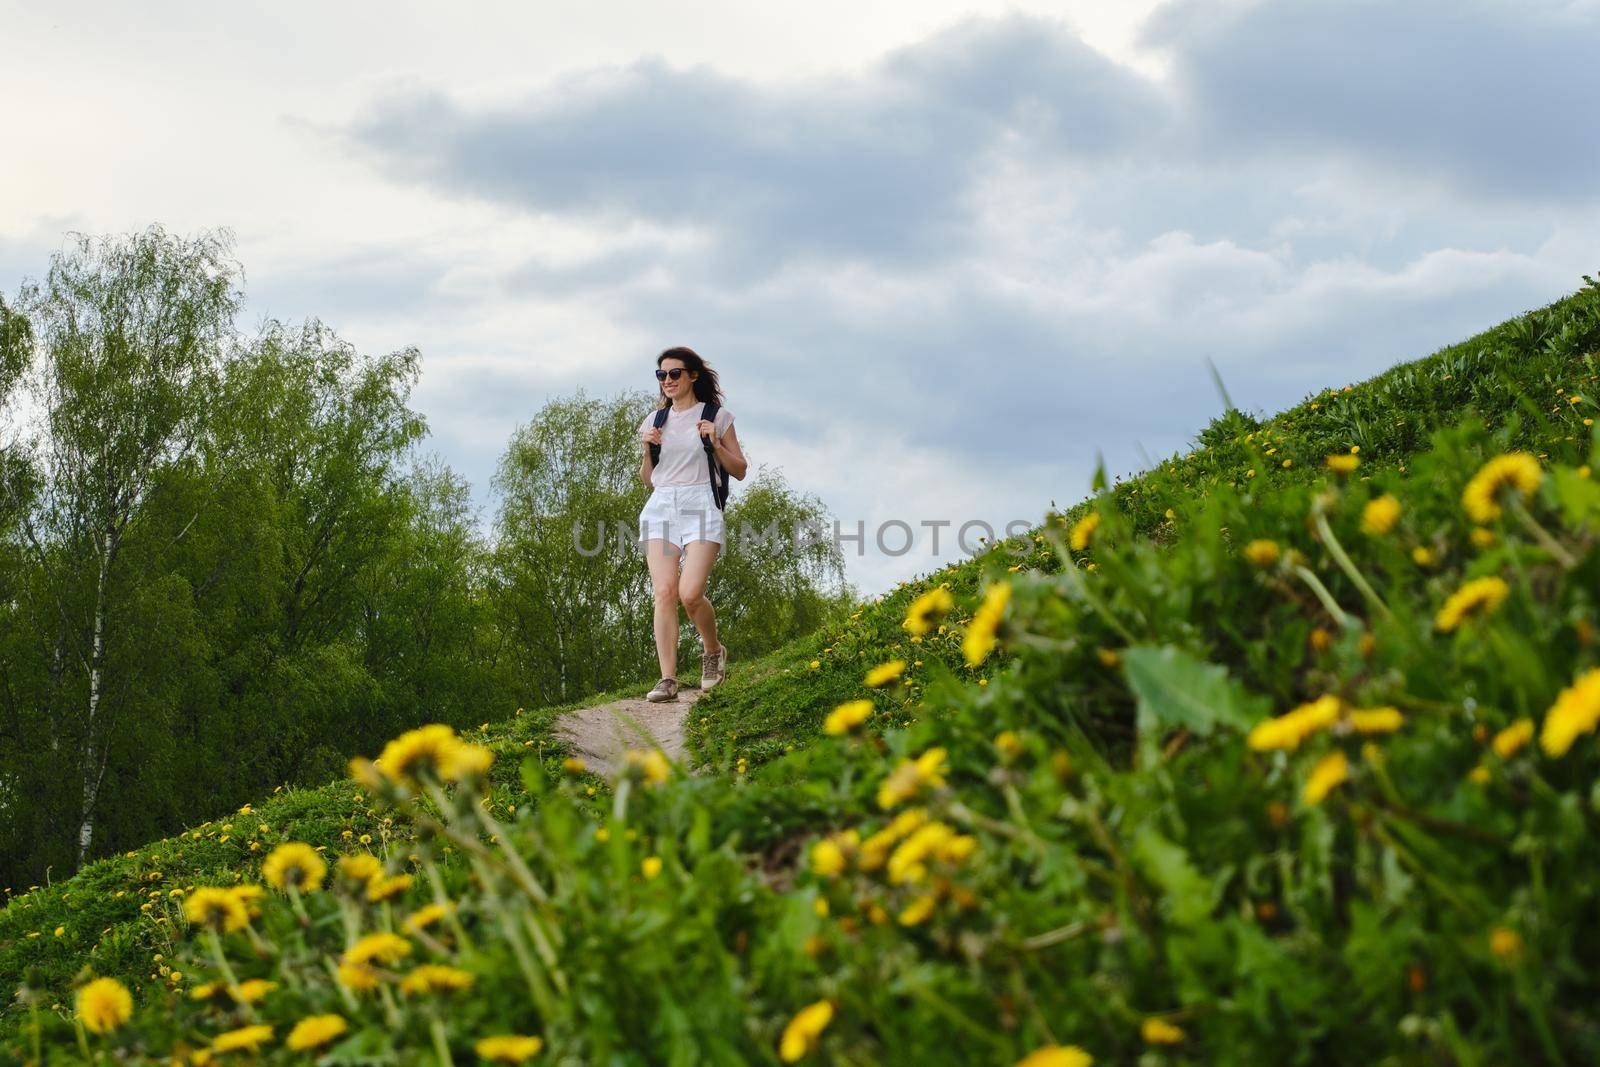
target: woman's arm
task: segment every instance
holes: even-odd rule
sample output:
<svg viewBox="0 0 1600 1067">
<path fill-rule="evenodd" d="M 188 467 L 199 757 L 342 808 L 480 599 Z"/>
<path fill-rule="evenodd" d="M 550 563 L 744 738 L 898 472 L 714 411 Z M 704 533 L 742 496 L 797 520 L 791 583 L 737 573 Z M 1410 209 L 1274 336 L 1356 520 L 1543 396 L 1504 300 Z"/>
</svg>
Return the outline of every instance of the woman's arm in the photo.
<svg viewBox="0 0 1600 1067">
<path fill-rule="evenodd" d="M 648 487 L 653 487 L 653 483 L 651 478 L 652 468 L 650 461 L 650 444 L 660 442 L 661 429 L 651 426 L 641 436 L 641 444 L 642 452 L 639 476 L 644 485 Z"/>
<path fill-rule="evenodd" d="M 721 438 L 714 441 L 714 450 L 720 465 L 733 477 L 740 480 L 745 479 L 748 465 L 737 440 L 734 426 L 730 424 L 728 428 Z"/>
</svg>

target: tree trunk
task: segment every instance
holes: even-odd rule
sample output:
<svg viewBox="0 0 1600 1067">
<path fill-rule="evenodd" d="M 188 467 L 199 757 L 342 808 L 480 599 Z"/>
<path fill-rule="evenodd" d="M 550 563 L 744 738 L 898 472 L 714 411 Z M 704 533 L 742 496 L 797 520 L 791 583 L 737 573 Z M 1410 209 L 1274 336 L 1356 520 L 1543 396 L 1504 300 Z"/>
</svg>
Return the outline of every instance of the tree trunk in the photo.
<svg viewBox="0 0 1600 1067">
<path fill-rule="evenodd" d="M 112 534 L 108 530 L 103 536 L 95 606 L 94 629 L 90 666 L 88 705 L 82 773 L 82 815 L 78 838 L 78 868 L 86 863 L 93 837 L 96 801 L 103 771 L 103 759 L 96 737 L 98 712 L 101 695 L 106 621 L 106 588 L 112 550 Z"/>
</svg>

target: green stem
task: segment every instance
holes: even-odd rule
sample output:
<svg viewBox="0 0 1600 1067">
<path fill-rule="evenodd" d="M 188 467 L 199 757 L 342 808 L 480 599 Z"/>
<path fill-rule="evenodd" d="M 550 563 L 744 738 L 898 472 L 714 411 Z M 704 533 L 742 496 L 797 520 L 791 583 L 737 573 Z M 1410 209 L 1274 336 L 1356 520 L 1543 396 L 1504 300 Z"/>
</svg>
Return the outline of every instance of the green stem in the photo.
<svg viewBox="0 0 1600 1067">
<path fill-rule="evenodd" d="M 540 976 L 521 933 L 512 918 L 496 887 L 496 882 L 481 860 L 474 858 L 470 860 L 482 886 L 488 910 L 493 914 L 506 940 L 510 944 L 519 969 L 535 1001 L 546 1018 L 552 1017 L 552 999 L 550 989 Z"/>
<path fill-rule="evenodd" d="M 486 808 L 480 805 L 476 808 L 477 816 L 484 824 L 493 838 L 500 842 L 502 851 L 509 863 L 519 884 L 528 895 L 538 903 L 547 904 L 549 899 L 547 892 L 533 874 L 498 822 Z"/>
<path fill-rule="evenodd" d="M 1524 968 L 1519 964 L 1515 981 L 1517 997 L 1524 1005 L 1531 1017 L 1549 1063 L 1561 1065 L 1566 1062 L 1560 1051 L 1559 1045 L 1552 1030 L 1545 1005 L 1541 1002 L 1535 989 L 1531 988 Z"/>
<path fill-rule="evenodd" d="M 1519 497 L 1513 501 L 1512 510 L 1524 527 L 1545 550 L 1567 571 L 1577 567 L 1578 560 L 1554 538 L 1533 516 Z"/>
<path fill-rule="evenodd" d="M 457 914 L 457 909 L 445 894 L 441 875 L 433 858 L 430 854 L 423 863 L 427 873 L 435 902 L 445 909 L 446 917 L 456 936 L 461 950 L 468 952 L 473 950 L 473 943 L 466 931 Z"/>
<path fill-rule="evenodd" d="M 332 957 L 323 957 L 325 966 L 333 980 L 333 984 L 340 994 L 343 1002 L 351 1015 L 356 1015 L 359 1011 L 359 1005 L 352 992 L 339 978 L 338 967 Z"/>
<path fill-rule="evenodd" d="M 215 962 L 227 985 L 230 998 L 239 1006 L 244 1017 L 253 1021 L 254 1012 L 251 1006 L 240 996 L 238 980 L 222 949 L 220 939 L 215 929 L 206 929 L 204 938 Z"/>
<path fill-rule="evenodd" d="M 305 909 L 295 880 L 291 877 L 284 881 L 293 911 L 300 920 L 302 928 L 309 928 L 311 924 L 309 917 Z"/>
<path fill-rule="evenodd" d="M 627 806 L 632 784 L 632 779 L 625 774 L 619 779 L 615 789 L 613 801 L 613 821 L 618 829 L 625 824 Z"/>
<path fill-rule="evenodd" d="M 1094 929 L 1096 924 L 1092 922 L 1083 921 L 1031 936 L 1018 943 L 1018 948 L 1028 951 L 1034 951 L 1050 947 L 1076 938 Z"/>
<path fill-rule="evenodd" d="M 380 985 L 378 990 L 381 1002 L 383 1006 L 386 1020 L 392 1029 L 398 1031 L 402 1025 L 402 1021 L 399 1009 L 394 1000 L 393 995 L 389 987 Z"/>
<path fill-rule="evenodd" d="M 1004 1039 L 998 1037 L 945 1000 L 926 985 L 920 983 L 910 987 L 912 995 L 926 1004 L 937 1014 L 945 1018 L 966 1032 L 997 1049 L 1005 1047 Z"/>
<path fill-rule="evenodd" d="M 1352 561 L 1331 529 L 1323 512 L 1319 508 L 1313 510 L 1314 522 L 1325 546 L 1337 564 L 1357 587 L 1370 604 L 1380 611 L 1385 618 L 1392 618 L 1392 612 Z"/>
<path fill-rule="evenodd" d="M 1063 576 L 1072 586 L 1074 592 L 1078 595 L 1113 629 L 1130 645 L 1138 643 L 1134 635 L 1110 611 L 1091 589 L 1069 553 L 1052 538 L 1052 543 L 1056 545 L 1063 562 Z"/>
<path fill-rule="evenodd" d="M 435 1012 L 430 1019 L 430 1031 L 437 1056 L 442 1067 L 453 1067 L 453 1063 L 441 1020 Z"/>
<path fill-rule="evenodd" d="M 1400 842 L 1384 824 L 1385 819 L 1393 817 L 1386 809 L 1378 808 L 1380 818 L 1372 824 L 1373 833 L 1400 858 L 1420 880 L 1428 885 L 1441 897 L 1475 920 L 1480 918 L 1476 909 L 1455 890 L 1434 874 L 1431 868 L 1413 853 L 1411 849 Z"/>
<path fill-rule="evenodd" d="M 1303 565 L 1296 565 L 1293 572 L 1304 581 L 1329 613 L 1341 627 L 1347 628 L 1355 624 L 1352 619 L 1340 606 L 1317 576 Z"/>
</svg>

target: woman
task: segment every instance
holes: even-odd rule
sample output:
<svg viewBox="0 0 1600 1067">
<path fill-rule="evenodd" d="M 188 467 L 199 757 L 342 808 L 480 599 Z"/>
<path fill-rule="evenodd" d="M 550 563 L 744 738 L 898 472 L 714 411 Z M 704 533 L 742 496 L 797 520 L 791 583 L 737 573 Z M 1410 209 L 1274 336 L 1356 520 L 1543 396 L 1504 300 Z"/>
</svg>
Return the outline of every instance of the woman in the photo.
<svg viewBox="0 0 1600 1067">
<path fill-rule="evenodd" d="M 640 515 L 640 540 L 645 552 L 654 591 L 654 634 L 662 678 L 645 698 L 655 702 L 675 700 L 680 598 L 703 643 L 702 690 L 711 688 L 722 681 L 728 656 L 718 637 L 714 609 L 704 595 L 707 578 L 724 541 L 723 511 L 716 505 L 710 483 L 711 472 L 702 438 L 711 437 L 718 464 L 732 477 L 743 480 L 748 468 L 735 434 L 732 413 L 721 407 L 722 396 L 716 374 L 694 350 L 677 346 L 658 355 L 656 373 L 662 402 L 640 425 L 642 452 L 640 478 L 653 489 Z M 701 418 L 708 400 L 717 403 L 714 421 Z M 652 468 L 651 445 L 660 445 L 659 462 Z M 666 409 L 665 425 L 656 427 L 657 413 Z"/>
</svg>

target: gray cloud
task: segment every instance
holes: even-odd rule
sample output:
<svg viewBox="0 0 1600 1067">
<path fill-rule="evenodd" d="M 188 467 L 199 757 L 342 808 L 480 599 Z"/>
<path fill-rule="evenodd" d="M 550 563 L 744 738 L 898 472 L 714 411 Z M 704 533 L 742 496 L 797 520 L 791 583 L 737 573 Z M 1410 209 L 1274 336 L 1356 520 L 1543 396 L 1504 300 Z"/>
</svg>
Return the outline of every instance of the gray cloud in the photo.
<svg viewBox="0 0 1600 1067">
<path fill-rule="evenodd" d="M 970 192 L 994 153 L 1009 142 L 1090 159 L 1128 148 L 1160 124 L 1164 111 L 1154 91 L 1137 76 L 1095 53 L 1060 25 L 1020 17 L 966 22 L 892 54 L 862 79 L 771 90 L 701 68 L 677 69 L 657 58 L 563 79 L 518 102 L 493 108 L 468 108 L 439 92 L 411 92 L 382 99 L 349 132 L 389 170 L 443 189 L 540 212 L 564 212 L 618 222 L 639 217 L 714 230 L 724 274 L 765 274 L 795 259 L 862 259 L 906 265 L 970 252 Z"/>
<path fill-rule="evenodd" d="M 1591 3 L 1487 3 L 1480 0 L 1300 0 L 1272 3 L 1180 0 L 1156 13 L 1146 28 L 1145 43 L 1168 49 L 1194 152 L 1241 148 L 1260 156 L 1343 152 L 1478 194 L 1594 199 L 1600 148 L 1591 105 L 1600 92 L 1600 8 Z"/>
</svg>

